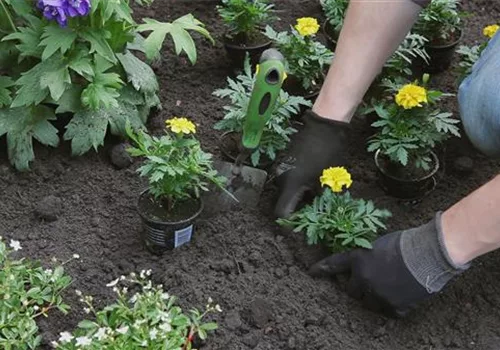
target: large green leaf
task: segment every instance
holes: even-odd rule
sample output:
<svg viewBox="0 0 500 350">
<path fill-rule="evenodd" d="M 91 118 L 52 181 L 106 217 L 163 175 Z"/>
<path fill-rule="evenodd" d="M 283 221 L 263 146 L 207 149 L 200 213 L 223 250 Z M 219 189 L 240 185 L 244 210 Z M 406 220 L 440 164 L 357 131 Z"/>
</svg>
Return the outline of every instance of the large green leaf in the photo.
<svg viewBox="0 0 500 350">
<path fill-rule="evenodd" d="M 42 32 L 40 28 L 26 27 L 22 27 L 17 29 L 18 31 L 10 34 L 1 39 L 4 41 L 8 41 L 12 40 L 20 42 L 16 46 L 20 53 L 20 57 L 27 57 L 29 56 L 39 58 L 41 57 L 43 50 L 39 45 L 41 38 Z"/>
<path fill-rule="evenodd" d="M 13 86 L 14 85 L 14 81 L 9 77 L 4 76 L 0 76 L 0 108 L 4 106 L 6 106 L 10 105 L 12 101 L 11 94 L 9 88 Z"/>
<path fill-rule="evenodd" d="M 96 151 L 99 146 L 103 145 L 108 125 L 112 134 L 126 136 L 125 127 L 128 121 L 133 126 L 137 128 L 143 126 L 138 110 L 136 106 L 120 99 L 118 107 L 114 108 L 101 108 L 96 110 L 84 109 L 76 112 L 70 123 L 66 127 L 67 129 L 63 139 L 71 141 L 73 155 L 81 155 L 87 152 L 93 147 Z"/>
<path fill-rule="evenodd" d="M 90 43 L 91 47 L 89 53 L 96 53 L 102 57 L 113 63 L 117 63 L 117 60 L 113 51 L 109 44 L 106 40 L 110 35 L 110 33 L 104 30 L 94 29 L 88 29 L 78 33 L 81 37 Z"/>
<path fill-rule="evenodd" d="M 123 67 L 127 75 L 128 80 L 137 91 L 140 91 L 146 94 L 152 94 L 156 93 L 159 89 L 158 81 L 154 72 L 149 65 L 137 58 L 136 56 L 129 52 L 125 54 L 116 54 Z"/>
<path fill-rule="evenodd" d="M 11 107 L 17 107 L 33 105 L 38 105 L 47 97 L 50 92 L 52 98 L 57 101 L 62 95 L 67 87 L 69 87 L 71 82 L 67 66 L 59 54 L 53 56 L 47 60 L 41 62 L 25 73 L 16 81 L 16 85 L 20 87 Z"/>
<path fill-rule="evenodd" d="M 59 144 L 59 139 L 57 129 L 48 121 L 57 119 L 54 113 L 50 108 L 40 105 L 40 106 L 0 109 L 0 136 L 7 134 L 8 155 L 11 162 L 19 171 L 29 170 L 29 163 L 34 159 L 33 144 L 33 138 L 45 145 L 55 147 Z"/>
<path fill-rule="evenodd" d="M 153 19 L 148 18 L 144 19 L 145 24 L 139 25 L 138 32 L 151 32 L 144 42 L 144 48 L 148 59 L 153 59 L 158 58 L 167 34 L 171 36 L 174 42 L 176 55 L 180 55 L 184 51 L 193 65 L 197 58 L 196 47 L 191 35 L 188 31 L 194 31 L 199 33 L 213 42 L 213 39 L 205 28 L 202 22 L 198 21 L 193 15 L 189 14 L 175 20 L 171 23 L 163 23 Z"/>
<path fill-rule="evenodd" d="M 45 60 L 51 57 L 55 52 L 60 51 L 63 55 L 70 49 L 77 38 L 77 34 L 73 30 L 69 28 L 62 28 L 55 24 L 53 24 L 46 27 L 43 34 L 41 35 L 42 40 L 38 46 L 45 47 L 45 48 L 42 54 L 42 60 Z"/>
</svg>

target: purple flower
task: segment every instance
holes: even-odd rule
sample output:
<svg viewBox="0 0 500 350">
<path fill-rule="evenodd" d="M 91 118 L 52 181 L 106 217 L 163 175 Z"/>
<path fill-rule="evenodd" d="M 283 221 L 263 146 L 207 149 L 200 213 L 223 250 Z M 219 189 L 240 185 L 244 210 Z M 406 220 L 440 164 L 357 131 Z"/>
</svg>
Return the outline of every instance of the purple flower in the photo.
<svg viewBox="0 0 500 350">
<path fill-rule="evenodd" d="M 87 16 L 89 14 L 91 7 L 90 0 L 38 0 L 37 7 L 43 11 L 44 17 L 50 20 L 56 20 L 61 27 L 67 27 L 67 17 Z"/>
<path fill-rule="evenodd" d="M 88 0 L 68 0 L 66 1 L 67 5 L 66 10 L 67 14 L 71 17 L 82 16 L 87 16 L 90 11 L 90 1 Z"/>
</svg>

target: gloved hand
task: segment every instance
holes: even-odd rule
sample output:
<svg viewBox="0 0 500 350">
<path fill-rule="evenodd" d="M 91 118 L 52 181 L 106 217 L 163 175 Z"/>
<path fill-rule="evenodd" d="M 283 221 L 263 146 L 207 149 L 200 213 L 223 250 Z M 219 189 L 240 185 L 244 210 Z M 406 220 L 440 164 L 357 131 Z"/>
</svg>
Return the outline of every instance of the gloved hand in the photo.
<svg viewBox="0 0 500 350">
<path fill-rule="evenodd" d="M 365 307 L 374 311 L 380 312 L 392 317 L 403 317 L 419 303 L 442 289 L 451 278 L 467 269 L 470 265 L 457 266 L 450 258 L 444 244 L 441 226 L 441 213 L 437 213 L 436 217 L 428 223 L 417 228 L 392 233 L 381 237 L 375 241 L 371 250 L 363 249 L 357 249 L 350 252 L 333 255 L 311 266 L 310 273 L 315 276 L 332 275 L 350 271 L 351 275 L 346 292 L 355 299 L 360 299 Z"/>
<path fill-rule="evenodd" d="M 347 144 L 347 135 L 350 124 L 331 120 L 320 117 L 310 110 L 307 110 L 304 115 L 305 128 L 299 133 L 297 138 L 294 142 L 291 154 L 291 161 L 289 165 L 289 170 L 279 176 L 283 177 L 280 196 L 275 209 L 275 213 L 277 217 L 286 218 L 293 212 L 306 191 L 314 189 L 315 186 L 319 186 L 319 178 L 323 170 L 331 166 L 343 166 Z"/>
</svg>

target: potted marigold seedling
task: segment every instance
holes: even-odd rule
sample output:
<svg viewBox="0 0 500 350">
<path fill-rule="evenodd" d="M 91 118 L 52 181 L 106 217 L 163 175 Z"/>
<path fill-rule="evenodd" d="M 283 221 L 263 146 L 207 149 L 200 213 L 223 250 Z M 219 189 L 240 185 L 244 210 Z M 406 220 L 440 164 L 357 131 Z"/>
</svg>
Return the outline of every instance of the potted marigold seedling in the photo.
<svg viewBox="0 0 500 350">
<path fill-rule="evenodd" d="M 421 197 L 436 186 L 436 174 L 440 166 L 438 157 L 433 150 L 452 135 L 459 137 L 458 120 L 453 118 L 451 113 L 441 112 L 436 105 L 444 96 L 450 96 L 439 91 L 427 90 L 425 86 L 428 80 L 428 76 L 424 76 L 423 85 L 419 85 L 418 82 L 402 85 L 394 85 L 396 95 L 392 101 L 384 101 L 374 107 L 377 114 L 380 119 L 372 124 L 378 131 L 369 142 L 368 150 L 375 153 L 375 163 L 378 169 L 381 185 L 388 194 L 402 199 L 416 199 Z"/>
<path fill-rule="evenodd" d="M 335 50 L 337 43 L 343 24 L 346 13 L 348 8 L 349 0 L 320 0 L 321 5 L 326 19 L 323 25 L 323 31 L 327 41 L 329 49 L 333 51 Z"/>
<path fill-rule="evenodd" d="M 460 61 L 457 70 L 459 74 L 459 82 L 460 82 L 471 73 L 474 65 L 480 57 L 483 51 L 486 47 L 488 45 L 488 41 L 487 41 L 479 45 L 470 46 L 461 45 L 456 51 L 460 57 Z M 483 35 L 488 38 L 488 40 L 493 38 L 500 28 L 500 26 L 496 24 L 486 26 L 483 30 Z"/>
<path fill-rule="evenodd" d="M 302 96 L 312 100 L 318 95 L 321 85 L 324 80 L 328 66 L 331 64 L 334 55 L 329 49 L 319 42 L 314 39 L 320 27 L 315 18 L 306 17 L 298 19 L 296 25 L 291 27 L 290 32 L 277 32 L 268 25 L 265 33 L 269 38 L 273 40 L 277 48 L 284 56 L 286 60 L 286 66 L 288 77 L 284 84 L 284 89 L 291 94 Z"/>
<path fill-rule="evenodd" d="M 132 130 L 131 126 L 127 124 L 127 132 L 129 136 L 135 143 L 135 147 L 128 149 L 130 155 L 144 157 L 144 163 L 138 170 L 140 175 L 148 178 L 149 188 L 141 193 L 138 202 L 137 207 L 145 227 L 145 244 L 153 253 L 160 253 L 165 250 L 178 247 L 190 241 L 193 233 L 193 226 L 196 219 L 203 210 L 203 203 L 200 197 L 201 191 L 207 191 L 210 183 L 212 183 L 223 189 L 224 178 L 219 176 L 212 166 L 212 155 L 203 151 L 198 140 L 193 136 L 196 131 L 195 124 L 185 118 L 173 118 L 166 121 L 167 128 L 165 135 L 158 137 L 149 135 L 143 131 L 136 132 Z"/>
<path fill-rule="evenodd" d="M 462 20 L 463 14 L 458 10 L 459 0 L 433 0 L 426 8 L 422 10 L 416 23 L 414 29 L 415 32 L 427 38 L 426 50 L 430 57 L 428 66 L 424 66 L 424 71 L 432 73 L 437 73 L 445 70 L 450 66 L 454 51 L 462 36 Z"/>
<path fill-rule="evenodd" d="M 326 187 L 322 194 L 316 197 L 311 205 L 307 205 L 286 219 L 279 219 L 278 223 L 283 226 L 293 228 L 294 232 L 306 232 L 308 245 L 323 243 L 334 253 L 357 247 L 368 248 L 372 247 L 371 243 L 376 237 L 378 230 L 386 228 L 383 221 L 392 215 L 388 210 L 377 209 L 372 201 L 352 198 L 349 192 L 343 190 L 349 188 L 352 183 L 351 174 L 343 167 L 332 167 L 324 170 L 320 179 L 321 185 Z"/>
<path fill-rule="evenodd" d="M 222 0 L 222 5 L 217 7 L 220 16 L 227 27 L 227 32 L 224 38 L 224 45 L 229 56 L 234 63 L 238 68 L 243 66 L 244 60 L 247 53 L 249 52 L 252 64 L 257 64 L 262 53 L 271 46 L 272 42 L 267 38 L 263 34 L 264 27 L 276 18 L 274 14 L 274 5 L 268 0 Z"/>
<path fill-rule="evenodd" d="M 199 347 L 193 344 L 198 340 L 204 341 L 208 335 L 218 328 L 217 323 L 205 321 L 211 313 L 222 312 L 222 308 L 209 297 L 204 312 L 192 307 L 188 313 L 177 305 L 177 298 L 163 290 L 162 285 L 154 285 L 150 279 L 151 270 L 143 270 L 138 274 L 132 273 L 128 276 L 121 276 L 105 285 L 116 293 L 116 301 L 101 309 L 97 309 L 94 298 L 77 290 L 76 292 L 84 306 L 86 313 L 93 317 L 79 322 L 78 327 L 71 332 L 67 331 L 61 332 L 58 340 L 51 343 L 53 347 L 60 350 L 74 350 L 78 349 L 97 350 L 113 350 L 160 349 L 191 350 Z"/>
<path fill-rule="evenodd" d="M 228 87 L 214 91 L 214 95 L 221 98 L 226 98 L 230 100 L 230 104 L 224 107 L 225 114 L 223 119 L 216 123 L 214 129 L 225 131 L 220 140 L 220 148 L 224 156 L 231 161 L 235 161 L 240 152 L 239 146 L 246 116 L 254 84 L 255 77 L 251 70 L 250 61 L 246 59 L 243 73 L 236 77 L 236 79 L 228 78 Z M 281 90 L 272 114 L 264 129 L 259 146 L 250 156 L 251 166 L 265 168 L 270 166 L 275 159 L 278 152 L 284 150 L 287 146 L 290 140 L 290 136 L 298 131 L 291 126 L 291 118 L 299 113 L 301 106 L 310 107 L 311 103 L 302 97 L 295 96 L 291 96 L 286 92 Z"/>
</svg>

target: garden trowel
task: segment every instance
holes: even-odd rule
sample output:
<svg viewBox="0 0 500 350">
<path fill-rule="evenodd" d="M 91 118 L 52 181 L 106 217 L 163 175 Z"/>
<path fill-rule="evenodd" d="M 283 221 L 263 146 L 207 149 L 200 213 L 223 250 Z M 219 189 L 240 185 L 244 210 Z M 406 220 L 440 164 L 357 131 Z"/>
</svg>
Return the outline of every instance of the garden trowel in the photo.
<svg viewBox="0 0 500 350">
<path fill-rule="evenodd" d="M 220 174 L 227 178 L 226 189 L 228 193 L 221 193 L 218 200 L 218 205 L 225 207 L 234 205 L 236 199 L 243 206 L 257 206 L 259 199 L 267 178 L 267 173 L 263 170 L 244 165 L 244 163 L 258 147 L 266 124 L 270 119 L 280 92 L 283 82 L 286 76 L 284 62 L 284 58 L 281 53 L 274 49 L 265 50 L 260 59 L 250 100 L 244 123 L 240 148 L 240 152 L 234 163 L 220 161 L 216 163 L 216 167 Z"/>
</svg>

